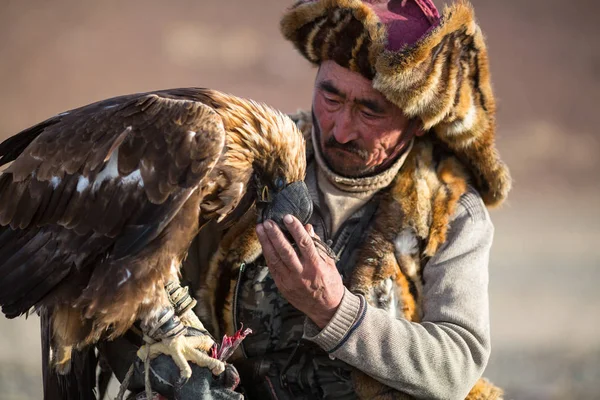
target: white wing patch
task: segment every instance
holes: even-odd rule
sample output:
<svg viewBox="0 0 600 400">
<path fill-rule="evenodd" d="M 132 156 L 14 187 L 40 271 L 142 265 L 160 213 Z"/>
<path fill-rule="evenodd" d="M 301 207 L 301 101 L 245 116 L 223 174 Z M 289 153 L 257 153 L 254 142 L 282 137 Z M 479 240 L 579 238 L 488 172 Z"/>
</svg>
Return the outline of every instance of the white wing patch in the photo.
<svg viewBox="0 0 600 400">
<path fill-rule="evenodd" d="M 118 149 L 116 149 L 111 156 L 108 162 L 96 177 L 93 182 L 92 187 L 92 191 L 96 192 L 104 181 L 108 181 L 120 178 L 120 184 L 125 185 L 129 185 L 136 184 L 142 187 L 144 186 L 140 168 L 125 176 L 120 177 L 118 170 Z M 88 178 L 80 177 L 77 188 L 79 192 L 81 183 L 81 190 L 85 190 L 89 183 Z"/>
<path fill-rule="evenodd" d="M 143 187 L 143 182 L 140 170 L 138 169 L 120 179 L 123 184 L 134 184 L 136 183 Z"/>
<path fill-rule="evenodd" d="M 111 156 L 108 162 L 96 177 L 91 190 L 95 191 L 101 186 L 102 182 L 107 180 L 111 180 L 119 177 L 118 168 L 118 149 L 116 149 Z"/>
<path fill-rule="evenodd" d="M 59 177 L 53 176 L 50 181 L 51 185 L 52 185 L 53 189 L 56 189 L 59 185 L 61 182 L 61 178 Z"/>
<path fill-rule="evenodd" d="M 76 189 L 78 193 L 82 193 L 89 185 L 89 179 L 86 177 L 82 175 L 80 177 L 79 175 L 78 183 Z"/>
</svg>

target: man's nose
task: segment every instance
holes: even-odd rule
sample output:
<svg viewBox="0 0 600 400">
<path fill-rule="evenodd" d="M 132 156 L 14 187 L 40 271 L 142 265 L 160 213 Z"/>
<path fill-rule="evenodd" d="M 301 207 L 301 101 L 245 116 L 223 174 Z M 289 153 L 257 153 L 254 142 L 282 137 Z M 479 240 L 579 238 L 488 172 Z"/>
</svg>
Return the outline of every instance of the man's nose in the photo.
<svg viewBox="0 0 600 400">
<path fill-rule="evenodd" d="M 334 129 L 333 134 L 337 142 L 344 144 L 352 141 L 358 139 L 358 134 L 352 113 L 352 110 L 348 107 L 344 107 L 338 114 L 336 117 Z"/>
</svg>

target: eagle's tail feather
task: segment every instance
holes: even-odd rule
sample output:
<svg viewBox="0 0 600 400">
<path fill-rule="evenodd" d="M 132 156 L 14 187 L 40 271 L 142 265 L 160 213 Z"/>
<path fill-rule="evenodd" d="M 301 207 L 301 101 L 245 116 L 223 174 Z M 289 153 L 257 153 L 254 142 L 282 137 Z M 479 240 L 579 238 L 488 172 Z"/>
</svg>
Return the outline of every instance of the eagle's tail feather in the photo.
<svg viewBox="0 0 600 400">
<path fill-rule="evenodd" d="M 41 314 L 42 367 L 44 400 L 95 400 L 96 375 L 97 357 L 95 353 L 94 347 L 89 347 L 83 350 L 73 350 L 71 357 L 71 364 L 69 372 L 63 375 L 56 372 L 52 364 L 51 356 L 52 340 L 51 322 L 50 321 L 51 316 L 49 311 L 43 310 Z"/>
</svg>

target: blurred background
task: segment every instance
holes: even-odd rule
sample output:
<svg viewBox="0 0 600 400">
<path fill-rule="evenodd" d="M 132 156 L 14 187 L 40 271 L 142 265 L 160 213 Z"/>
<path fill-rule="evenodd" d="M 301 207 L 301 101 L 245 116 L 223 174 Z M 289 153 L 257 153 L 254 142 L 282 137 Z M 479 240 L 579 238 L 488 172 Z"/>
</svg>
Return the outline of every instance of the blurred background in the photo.
<svg viewBox="0 0 600 400">
<path fill-rule="evenodd" d="M 600 102 L 600 26 L 596 20 L 600 7 L 596 1 L 523 0 L 504 1 L 476 0 L 476 12 L 488 42 L 495 90 L 498 100 L 498 146 L 514 177 L 514 191 L 504 207 L 491 213 L 497 230 L 492 254 L 490 283 L 493 353 L 485 376 L 506 389 L 507 399 L 600 399 L 600 266 L 600 143 L 594 122 Z M 280 37 L 277 23 L 288 2 L 269 0 L 241 2 L 174 0 L 84 1 L 0 0 L 0 140 L 59 112 L 117 95 L 173 87 L 204 86 L 259 100 L 289 112 L 309 107 L 315 70 Z M 41 399 L 40 349 L 37 316 L 9 321 L 0 316 L 0 399 Z"/>
</svg>

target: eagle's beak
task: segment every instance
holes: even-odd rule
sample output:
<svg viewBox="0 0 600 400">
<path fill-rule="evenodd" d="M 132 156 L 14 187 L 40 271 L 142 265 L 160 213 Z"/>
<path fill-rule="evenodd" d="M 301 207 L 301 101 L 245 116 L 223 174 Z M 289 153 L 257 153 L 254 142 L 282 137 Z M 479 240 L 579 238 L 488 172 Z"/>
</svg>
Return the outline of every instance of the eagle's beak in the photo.
<svg viewBox="0 0 600 400">
<path fill-rule="evenodd" d="M 295 216 L 303 225 L 308 223 L 313 211 L 313 203 L 307 187 L 303 181 L 297 181 L 288 185 L 278 193 L 272 195 L 272 201 L 268 203 L 262 212 L 259 216 L 259 223 L 269 219 L 277 223 L 284 232 L 287 231 L 283 222 L 283 217 L 288 214 Z"/>
</svg>

